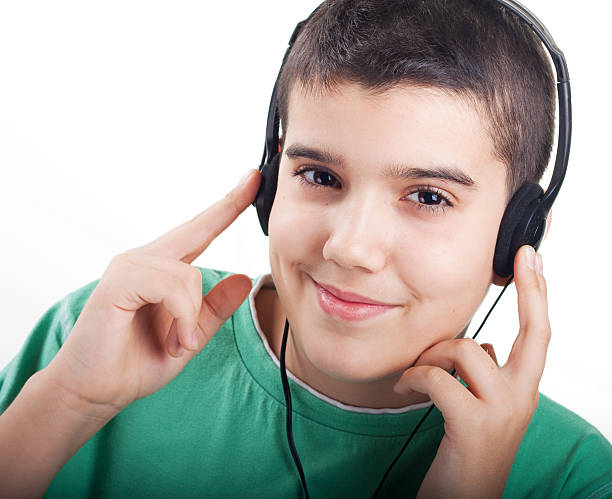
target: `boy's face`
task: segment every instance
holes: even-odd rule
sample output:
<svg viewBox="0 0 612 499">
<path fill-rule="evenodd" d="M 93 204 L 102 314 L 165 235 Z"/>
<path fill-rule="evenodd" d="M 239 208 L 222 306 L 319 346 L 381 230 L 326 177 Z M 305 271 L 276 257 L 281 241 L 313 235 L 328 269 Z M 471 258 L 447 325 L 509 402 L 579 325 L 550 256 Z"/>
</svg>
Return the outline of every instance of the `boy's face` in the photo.
<svg viewBox="0 0 612 499">
<path fill-rule="evenodd" d="M 289 104 L 289 127 L 284 139 L 277 191 L 269 223 L 271 271 L 282 306 L 291 326 L 292 357 L 298 358 L 303 377 L 314 379 L 332 378 L 338 382 L 394 380 L 429 346 L 461 334 L 484 297 L 494 277 L 492 263 L 499 224 L 506 205 L 506 168 L 494 155 L 484 119 L 467 102 L 436 89 L 403 86 L 375 96 L 355 84 L 345 84 L 336 92 L 317 96 L 304 93 L 297 84 L 292 91 Z M 327 313 L 320 304 L 315 282 L 391 305 L 385 312 L 361 321 Z M 406 169 L 404 178 L 388 175 L 391 170 Z M 436 178 L 450 172 L 456 179 Z M 297 170 L 316 168 L 296 175 Z"/>
</svg>

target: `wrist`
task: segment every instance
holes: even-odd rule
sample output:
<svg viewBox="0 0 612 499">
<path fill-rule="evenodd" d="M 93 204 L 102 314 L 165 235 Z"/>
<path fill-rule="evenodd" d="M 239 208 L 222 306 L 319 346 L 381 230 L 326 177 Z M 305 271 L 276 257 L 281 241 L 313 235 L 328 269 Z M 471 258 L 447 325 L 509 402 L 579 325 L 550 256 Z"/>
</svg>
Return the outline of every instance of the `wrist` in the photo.
<svg viewBox="0 0 612 499">
<path fill-rule="evenodd" d="M 460 499 L 469 499 L 482 497 L 493 498 L 501 498 L 510 472 L 516 451 L 512 446 L 503 447 L 503 443 L 499 446 L 505 451 L 497 455 L 490 453 L 485 457 L 481 455 L 473 456 L 459 455 L 453 452 L 445 453 L 438 453 L 434 459 L 417 493 L 417 499 L 426 499 L 442 497 L 452 497 Z M 444 441 L 440 447 L 444 447 Z"/>
<path fill-rule="evenodd" d="M 52 395 L 60 406 L 62 411 L 65 411 L 90 423 L 101 427 L 109 421 L 120 412 L 124 408 L 108 403 L 101 403 L 90 398 L 84 393 L 82 393 L 76 388 L 77 384 L 72 381 L 69 376 L 65 375 L 63 370 L 52 363 L 48 366 L 31 377 L 33 382 L 39 383 L 41 389 Z"/>
</svg>

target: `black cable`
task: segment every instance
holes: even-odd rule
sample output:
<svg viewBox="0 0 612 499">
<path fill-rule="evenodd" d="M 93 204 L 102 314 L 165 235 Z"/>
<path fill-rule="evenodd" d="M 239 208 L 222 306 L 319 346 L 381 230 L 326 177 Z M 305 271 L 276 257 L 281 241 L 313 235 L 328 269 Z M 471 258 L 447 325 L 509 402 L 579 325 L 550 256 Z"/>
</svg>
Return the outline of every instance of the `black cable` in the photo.
<svg viewBox="0 0 612 499">
<path fill-rule="evenodd" d="M 286 429 L 288 442 L 293 459 L 298 470 L 304 491 L 307 499 L 309 499 L 309 496 L 304 472 L 296 449 L 294 444 L 292 432 L 292 404 L 291 400 L 290 389 L 287 378 L 285 362 L 285 356 L 289 325 L 287 318 L 286 320 L 285 327 L 281 347 L 280 363 L 281 377 L 286 404 Z"/>
<path fill-rule="evenodd" d="M 512 273 L 509 278 L 507 282 L 497 298 L 488 312 L 476 332 L 471 339 L 475 339 L 478 334 L 491 313 L 493 309 L 497 304 L 503 294 L 514 278 L 514 274 Z"/>
<path fill-rule="evenodd" d="M 281 378 L 285 397 L 287 414 L 286 427 L 288 442 L 292 456 L 298 470 L 304 491 L 307 499 L 309 499 L 309 496 L 304 473 L 297 451 L 294 444 L 292 432 L 292 410 L 290 390 L 287 378 L 285 362 L 285 353 L 289 326 L 288 319 L 286 319 L 284 332 L 281 345 L 280 364 Z M 399 459 L 422 424 L 432 411 L 435 406 L 432 404 L 413 430 L 401 449 L 387 469 L 372 497 L 374 499 L 380 491 L 386 479 L 389 475 L 393 467 Z M 489 310 L 472 338 L 474 340 L 481 330 L 491 313 L 514 278 L 512 273 L 507 282 Z M 453 369 L 450 375 L 455 376 L 456 369 Z"/>
</svg>

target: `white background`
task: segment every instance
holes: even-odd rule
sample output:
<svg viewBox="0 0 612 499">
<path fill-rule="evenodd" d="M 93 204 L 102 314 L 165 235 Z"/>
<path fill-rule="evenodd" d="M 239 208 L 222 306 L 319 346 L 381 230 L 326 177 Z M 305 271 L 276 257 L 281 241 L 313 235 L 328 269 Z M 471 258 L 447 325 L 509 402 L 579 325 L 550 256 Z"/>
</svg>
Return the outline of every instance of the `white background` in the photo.
<svg viewBox="0 0 612 499">
<path fill-rule="evenodd" d="M 49 307 L 70 292 L 100 277 L 114 254 L 145 243 L 199 213 L 231 189 L 247 169 L 258 166 L 262 151 L 269 96 L 293 25 L 308 15 L 318 1 L 214 2 L 107 1 L 99 3 L 61 0 L 5 2 L 0 3 L 0 312 L 0 369 L 15 355 L 36 322 Z M 578 3 L 568 0 L 528 0 L 528 7 L 544 22 L 567 57 L 572 83 L 574 115 L 573 149 L 566 181 L 555 206 L 552 230 L 541 247 L 549 290 L 549 311 L 553 332 L 546 367 L 539 390 L 584 417 L 612 440 L 612 408 L 610 364 L 612 329 L 610 324 L 609 201 L 611 184 L 610 131 L 609 7 L 608 2 Z M 267 239 L 261 232 L 254 208 L 250 208 L 193 263 L 200 266 L 245 273 L 253 277 L 268 271 Z M 493 343 L 503 363 L 518 330 L 515 287 L 510 288 L 477 339 Z M 499 290 L 495 287 L 473 322 L 472 333 Z"/>
</svg>

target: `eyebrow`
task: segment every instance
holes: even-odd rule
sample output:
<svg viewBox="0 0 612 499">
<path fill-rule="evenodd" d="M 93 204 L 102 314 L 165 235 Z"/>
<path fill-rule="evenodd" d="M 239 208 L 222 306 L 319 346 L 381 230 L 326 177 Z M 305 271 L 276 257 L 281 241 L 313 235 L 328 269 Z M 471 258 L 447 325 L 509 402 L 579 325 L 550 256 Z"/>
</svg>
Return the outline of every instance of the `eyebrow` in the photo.
<svg viewBox="0 0 612 499">
<path fill-rule="evenodd" d="M 476 188 L 476 182 L 468 175 L 456 167 L 440 166 L 424 168 L 411 166 L 402 164 L 392 164 L 382 172 L 382 176 L 387 178 L 402 179 L 436 178 L 472 188 Z M 323 149 L 317 149 L 296 143 L 288 147 L 284 152 L 286 156 L 292 159 L 301 158 L 305 158 L 322 163 L 331 164 L 343 169 L 345 163 L 342 157 Z"/>
</svg>

